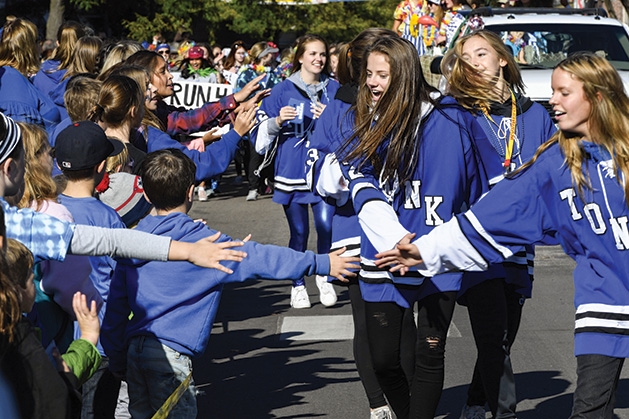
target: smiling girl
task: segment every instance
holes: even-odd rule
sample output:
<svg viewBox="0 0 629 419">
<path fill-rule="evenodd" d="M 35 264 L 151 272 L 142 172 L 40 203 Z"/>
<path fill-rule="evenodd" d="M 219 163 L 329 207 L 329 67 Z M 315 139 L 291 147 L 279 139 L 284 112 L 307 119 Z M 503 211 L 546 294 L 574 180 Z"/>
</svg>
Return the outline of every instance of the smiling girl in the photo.
<svg viewBox="0 0 629 419">
<path fill-rule="evenodd" d="M 511 53 L 507 50 L 499 37 L 490 31 L 477 31 L 460 39 L 442 62 L 443 72 L 448 80 L 450 93 L 461 105 L 472 113 L 483 129 L 489 141 L 478 144 L 491 187 L 503 179 L 505 174 L 509 173 L 530 159 L 541 144 L 551 137 L 556 130 L 545 108 L 523 95 L 523 84 L 519 69 Z M 477 348 L 478 356 L 461 419 L 471 419 L 485 416 L 485 404 L 488 404 L 493 415 L 500 418 L 515 418 L 517 400 L 515 384 L 510 357 L 510 349 L 515 339 L 520 322 L 524 300 L 531 297 L 534 249 L 531 245 L 525 247 L 503 264 L 494 264 L 488 272 L 465 274 L 458 299 L 459 303 L 467 307 Z"/>
<path fill-rule="evenodd" d="M 187 148 L 184 144 L 173 139 L 164 132 L 160 122 L 153 113 L 157 106 L 155 97 L 157 88 L 150 82 L 150 75 L 145 69 L 139 66 L 125 64 L 114 71 L 110 76 L 127 76 L 135 81 L 138 89 L 135 94 L 144 93 L 143 117 L 139 129 L 131 133 L 131 142 L 142 151 L 150 152 L 167 148 L 177 148 L 193 160 L 196 166 L 196 175 L 197 181 L 218 175 L 225 171 L 233 155 L 236 146 L 241 137 L 253 126 L 255 111 L 255 107 L 247 111 L 240 112 L 234 121 L 234 128 L 223 135 L 219 141 L 215 141 L 202 151 Z M 133 96 L 133 88 L 126 92 Z M 211 137 L 211 132 L 202 138 Z"/>
<path fill-rule="evenodd" d="M 317 249 L 319 253 L 326 253 L 330 250 L 333 207 L 311 191 L 307 183 L 304 167 L 305 162 L 315 163 L 316 150 L 311 149 L 309 138 L 315 127 L 317 119 L 334 96 L 339 86 L 336 81 L 328 77 L 327 62 L 327 43 L 318 35 L 305 35 L 298 40 L 293 65 L 293 72 L 288 78 L 274 87 L 270 96 L 262 102 L 261 110 L 266 118 L 252 134 L 252 140 L 256 146 L 256 150 L 262 154 L 268 149 L 275 153 L 275 187 L 273 201 L 283 206 L 290 230 L 289 248 L 304 252 L 307 247 L 309 228 L 308 206 L 312 207 L 317 235 Z M 291 294 L 291 306 L 295 308 L 307 308 L 311 307 L 304 278 L 293 282 Z M 334 289 L 325 276 L 317 276 L 316 280 L 320 293 L 321 303 L 326 306 L 333 306 L 338 301 Z"/>
<path fill-rule="evenodd" d="M 577 358 L 577 381 L 571 418 L 612 418 L 616 392 L 624 359 L 629 356 L 629 335 L 627 325 L 629 306 L 629 282 L 626 274 L 629 270 L 629 237 L 627 233 L 629 186 L 626 180 L 629 175 L 629 101 L 619 74 L 606 59 L 589 52 L 573 54 L 557 65 L 552 76 L 553 94 L 550 101 L 560 130 L 539 149 L 534 158 L 516 173 L 498 184 L 470 210 L 411 243 L 412 236 L 408 236 L 396 249 L 381 254 L 380 266 L 402 263 L 393 267 L 394 272 L 418 264 L 419 271 L 432 274 L 455 268 L 470 270 L 487 269 L 487 263 L 499 263 L 526 244 L 561 245 L 566 253 L 577 261 L 574 273 L 576 317 L 575 326 L 575 354 Z"/>
<path fill-rule="evenodd" d="M 346 172 L 353 202 L 362 229 L 360 287 L 365 304 L 368 338 L 375 372 L 388 401 L 398 418 L 433 418 L 440 398 L 444 379 L 444 362 L 446 338 L 462 277 L 460 273 L 446 274 L 437 278 L 418 275 L 404 277 L 375 267 L 375 253 L 393 248 L 408 230 L 428 232 L 477 200 L 487 188 L 486 177 L 475 146 L 475 136 L 485 137 L 474 118 L 451 98 L 442 96 L 424 80 L 419 59 L 412 44 L 400 38 L 387 37 L 379 40 L 368 50 L 362 74 L 356 105 L 352 107 L 356 117 L 355 132 L 340 151 L 340 156 L 352 166 Z M 410 389 L 400 361 L 400 342 L 404 339 L 403 320 L 406 310 L 417 304 L 417 322 L 415 371 L 410 380 Z"/>
<path fill-rule="evenodd" d="M 345 256 L 358 256 L 360 252 L 360 226 L 347 189 L 339 187 L 337 174 L 339 173 L 338 162 L 334 153 L 352 135 L 354 128 L 354 114 L 348 111 L 356 102 L 363 62 L 367 49 L 381 37 L 398 37 L 396 33 L 390 30 L 378 28 L 371 28 L 363 31 L 347 44 L 340 46 L 339 50 L 338 79 L 341 85 L 334 98 L 320 118 L 311 138 L 311 146 L 317 149 L 319 159 L 313 168 L 315 175 L 316 192 L 335 205 L 332 230 L 332 249 L 346 248 Z M 346 286 L 351 304 L 354 329 L 353 344 L 353 352 L 357 370 L 369 403 L 371 419 L 392 419 L 392 414 L 374 371 L 371 354 L 367 338 L 365 305 L 357 278 L 351 278 L 349 283 L 337 284 Z M 414 367 L 415 326 L 413 311 L 407 310 L 403 327 L 411 329 L 403 335 L 408 337 L 401 346 L 402 365 L 408 375 Z"/>
<path fill-rule="evenodd" d="M 239 92 L 223 97 L 217 102 L 209 102 L 198 108 L 190 110 L 168 104 L 164 101 L 174 94 L 173 77 L 164 58 L 155 52 L 143 50 L 131 55 L 124 63 L 132 65 L 138 65 L 146 69 L 151 76 L 150 82 L 157 90 L 157 107 L 154 113 L 160 121 L 166 133 L 170 135 L 185 134 L 190 134 L 210 129 L 221 122 L 230 122 L 229 115 L 236 110 L 239 103 L 244 101 L 260 87 L 258 83 L 262 77 L 255 79 L 249 83 Z M 258 96 L 253 96 L 259 100 Z"/>
</svg>

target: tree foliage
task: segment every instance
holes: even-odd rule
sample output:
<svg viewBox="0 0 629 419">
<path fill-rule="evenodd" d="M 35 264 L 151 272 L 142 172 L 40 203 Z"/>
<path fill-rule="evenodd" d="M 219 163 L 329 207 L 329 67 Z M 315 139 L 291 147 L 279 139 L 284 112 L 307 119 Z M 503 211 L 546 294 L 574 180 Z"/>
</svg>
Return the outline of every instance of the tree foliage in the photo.
<svg viewBox="0 0 629 419">
<path fill-rule="evenodd" d="M 362 30 L 371 27 L 391 27 L 394 8 L 399 0 L 373 0 L 316 4 L 306 3 L 302 0 L 289 0 L 291 4 L 281 3 L 271 0 L 150 0 L 148 7 L 145 0 L 142 7 L 127 16 L 135 16 L 122 22 L 127 31 L 126 36 L 138 40 L 150 40 L 154 34 L 159 32 L 171 37 L 177 32 L 194 30 L 204 32 L 210 41 L 216 41 L 227 31 L 234 35 L 259 40 L 277 40 L 281 34 L 288 33 L 299 35 L 305 33 L 316 33 L 331 41 L 349 40 Z M 75 7 L 88 11 L 104 4 L 108 5 L 114 0 L 70 0 Z M 110 13 L 107 7 L 101 7 L 106 13 Z"/>
</svg>

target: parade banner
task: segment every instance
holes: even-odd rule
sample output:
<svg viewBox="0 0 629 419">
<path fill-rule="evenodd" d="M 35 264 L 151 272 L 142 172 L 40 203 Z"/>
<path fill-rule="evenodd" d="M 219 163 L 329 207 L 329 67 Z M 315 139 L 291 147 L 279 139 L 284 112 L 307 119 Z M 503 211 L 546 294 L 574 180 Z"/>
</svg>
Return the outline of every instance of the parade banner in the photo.
<svg viewBox="0 0 629 419">
<path fill-rule="evenodd" d="M 192 109 L 200 107 L 206 103 L 211 102 L 216 102 L 221 98 L 232 94 L 232 86 L 227 84 L 210 83 L 191 79 L 187 80 L 180 77 L 179 73 L 173 73 L 173 84 L 174 94 L 165 100 L 169 104 L 178 107 L 182 106 L 188 109 Z"/>
</svg>

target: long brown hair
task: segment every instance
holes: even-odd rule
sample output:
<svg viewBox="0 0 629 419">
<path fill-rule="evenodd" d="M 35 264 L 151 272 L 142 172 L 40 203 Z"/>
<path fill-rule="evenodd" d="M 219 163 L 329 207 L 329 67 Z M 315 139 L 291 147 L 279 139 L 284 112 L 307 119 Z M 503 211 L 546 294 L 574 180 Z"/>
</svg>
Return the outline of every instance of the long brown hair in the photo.
<svg viewBox="0 0 629 419">
<path fill-rule="evenodd" d="M 394 31 L 382 28 L 370 28 L 363 31 L 359 34 L 350 42 L 342 45 L 339 49 L 339 60 L 337 70 L 338 81 L 342 84 L 346 84 L 352 82 L 357 84 L 359 82 L 362 63 L 367 48 L 373 44 L 377 40 L 386 36 L 398 36 Z"/>
<path fill-rule="evenodd" d="M 0 207 L 0 233 L 2 240 L 0 247 L 0 356 L 3 356 L 2 351 L 4 347 L 3 343 L 10 343 L 14 340 L 15 327 L 21 317 L 20 297 L 18 291 L 10 277 L 12 271 L 8 268 L 5 256 L 7 243 L 4 211 Z"/>
<path fill-rule="evenodd" d="M 223 67 L 225 70 L 229 70 L 235 65 L 236 61 L 235 57 L 238 49 L 242 48 L 246 50 L 246 49 L 243 42 L 241 41 L 235 41 L 231 46 L 230 52 L 225 60 Z"/>
<path fill-rule="evenodd" d="M 77 42 L 67 71 L 63 78 L 65 79 L 77 74 L 87 73 L 96 75 L 99 62 L 99 53 L 102 46 L 102 41 L 100 38 L 93 36 L 82 36 Z"/>
<path fill-rule="evenodd" d="M 381 173 L 384 180 L 392 181 L 398 176 L 400 183 L 409 179 L 416 165 L 419 142 L 416 137 L 420 121 L 422 104 L 427 103 L 437 105 L 430 95 L 435 89 L 427 83 L 422 73 L 419 57 L 414 46 L 408 41 L 398 37 L 384 37 L 375 42 L 368 50 L 363 61 L 357 102 L 352 108 L 355 113 L 355 132 L 346 142 L 339 152 L 342 159 L 350 161 L 360 161 L 359 166 L 368 161 L 372 164 L 377 173 Z M 372 108 L 371 92 L 366 83 L 366 70 L 369 54 L 381 54 L 385 56 L 390 66 L 389 83 L 387 89 Z M 386 159 L 382 161 L 378 153 L 381 145 L 388 140 Z"/>
<path fill-rule="evenodd" d="M 37 28 L 33 23 L 27 20 L 18 18 L 7 22 L 4 26 L 0 43 L 0 66 L 11 66 L 22 74 L 27 77 L 36 73 L 39 69 L 39 58 L 37 42 Z"/>
<path fill-rule="evenodd" d="M 560 69 L 571 74 L 573 78 L 583 83 L 584 98 L 590 105 L 591 109 L 588 121 L 592 141 L 604 147 L 612 157 L 615 170 L 620 170 L 625 180 L 629 178 L 629 100 L 621 78 L 616 70 L 606 59 L 591 52 L 579 52 L 569 56 L 557 65 L 555 70 Z M 584 150 L 580 146 L 580 141 L 574 134 L 558 130 L 551 139 L 540 147 L 533 158 L 520 168 L 517 172 L 524 170 L 535 162 L 540 155 L 554 144 L 558 143 L 565 157 L 565 164 L 569 168 L 573 182 L 582 198 L 585 189 L 592 190 L 588 174 L 584 172 L 584 161 L 586 157 Z M 625 201 L 629 202 L 629 182 L 625 181 L 624 186 Z"/>
<path fill-rule="evenodd" d="M 154 51 L 143 50 L 135 53 L 130 56 L 125 60 L 125 64 L 130 65 L 137 65 L 146 69 L 150 73 L 151 79 L 156 70 L 158 65 L 164 61 L 163 57 Z"/>
<path fill-rule="evenodd" d="M 501 93 L 496 90 L 497 80 L 488 80 L 482 75 L 468 62 L 463 57 L 463 48 L 466 42 L 475 37 L 479 37 L 485 40 L 496 53 L 499 59 L 504 59 L 507 63 L 502 70 L 504 81 L 515 93 L 523 93 L 524 87 L 520 71 L 512 53 L 508 50 L 498 35 L 488 30 L 479 30 L 465 36 L 458 41 L 453 48 L 448 51 L 441 64 L 441 69 L 449 83 L 449 92 L 464 107 L 469 110 L 489 109 L 490 102 L 502 102 Z"/>
<path fill-rule="evenodd" d="M 69 66 L 74 49 L 78 39 L 86 35 L 86 32 L 84 26 L 77 22 L 73 21 L 67 21 L 61 25 L 57 33 L 57 40 L 59 44 L 50 60 L 59 61 L 58 69 L 65 69 Z"/>
</svg>

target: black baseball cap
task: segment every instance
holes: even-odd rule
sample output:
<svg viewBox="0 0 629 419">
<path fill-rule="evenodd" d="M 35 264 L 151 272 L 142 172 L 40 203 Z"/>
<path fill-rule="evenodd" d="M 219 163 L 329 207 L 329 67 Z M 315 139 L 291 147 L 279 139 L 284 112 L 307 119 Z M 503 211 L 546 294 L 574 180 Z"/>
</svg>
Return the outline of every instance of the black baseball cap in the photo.
<svg viewBox="0 0 629 419">
<path fill-rule="evenodd" d="M 109 139 L 101 127 L 95 123 L 90 121 L 83 121 L 72 124 L 60 132 L 55 143 L 55 157 L 60 168 L 63 170 L 73 171 L 93 168 L 99 164 L 108 157 L 118 155 L 124 148 L 124 144 L 120 141 L 113 139 Z"/>
</svg>

